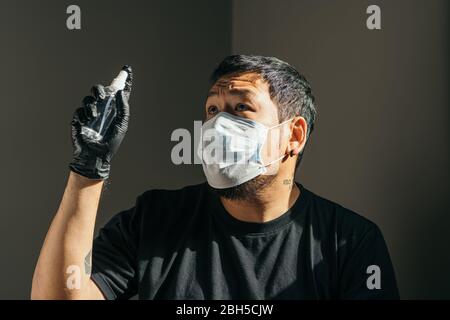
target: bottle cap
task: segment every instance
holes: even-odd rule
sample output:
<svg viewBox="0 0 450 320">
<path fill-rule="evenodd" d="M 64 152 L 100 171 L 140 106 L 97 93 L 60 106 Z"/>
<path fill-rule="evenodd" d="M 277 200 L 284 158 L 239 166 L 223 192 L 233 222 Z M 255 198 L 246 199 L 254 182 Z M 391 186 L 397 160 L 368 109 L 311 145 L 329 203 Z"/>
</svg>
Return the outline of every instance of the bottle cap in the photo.
<svg viewBox="0 0 450 320">
<path fill-rule="evenodd" d="M 111 82 L 110 87 L 116 92 L 125 88 L 126 78 L 127 80 L 128 75 L 127 71 L 123 70 L 121 70 L 115 79 Z"/>
</svg>

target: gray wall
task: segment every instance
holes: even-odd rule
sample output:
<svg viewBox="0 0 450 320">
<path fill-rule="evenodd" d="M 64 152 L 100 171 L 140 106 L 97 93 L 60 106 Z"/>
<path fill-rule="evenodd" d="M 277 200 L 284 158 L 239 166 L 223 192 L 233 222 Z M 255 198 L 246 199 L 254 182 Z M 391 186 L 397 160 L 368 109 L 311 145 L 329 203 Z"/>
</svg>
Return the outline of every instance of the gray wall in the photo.
<svg viewBox="0 0 450 320">
<path fill-rule="evenodd" d="M 132 64 L 135 72 L 135 85 L 130 102 L 132 117 L 129 131 L 113 163 L 111 181 L 104 195 L 97 221 L 99 226 L 120 210 L 132 206 L 137 195 L 152 187 L 174 188 L 204 180 L 201 166 L 176 166 L 171 164 L 170 151 L 175 143 L 170 141 L 170 133 L 177 128 L 193 128 L 193 119 L 201 119 L 205 94 L 208 88 L 208 77 L 212 69 L 231 50 L 230 3 L 222 0 L 168 1 L 47 1 L 0 1 L 1 40 L 0 58 L 3 74 L 0 125 L 2 141 L 0 164 L 2 175 L 0 182 L 0 212 L 1 216 L 0 231 L 0 299 L 28 298 L 34 266 L 47 229 L 59 203 L 68 174 L 67 166 L 71 158 L 70 123 L 73 112 L 94 83 L 108 84 L 124 64 Z M 79 4 L 82 11 L 82 30 L 69 32 L 66 27 L 66 7 L 73 3 Z"/>
<path fill-rule="evenodd" d="M 391 252 L 403 298 L 450 298 L 450 271 L 449 132 L 449 31 L 448 27 L 449 9 L 448 1 L 424 0 L 381 1 L 253 0 L 233 1 L 233 52 L 272 55 L 290 62 L 303 72 L 311 83 L 317 99 L 318 120 L 298 176 L 299 180 L 314 191 L 354 210 L 374 221 L 381 227 Z M 382 30 L 371 31 L 366 28 L 366 7 L 374 3 L 381 7 Z"/>
<path fill-rule="evenodd" d="M 402 294 L 405 298 L 450 298 L 450 261 L 447 245 L 450 241 L 448 149 L 449 142 L 448 109 L 448 5 L 443 1 L 377 1 L 382 7 L 383 30 L 371 32 L 364 28 L 366 1 L 228 1 L 224 0 L 166 1 L 32 1 L 2 0 L 0 4 L 0 60 L 4 76 L 0 78 L 2 90 L 0 135 L 3 139 L 0 157 L 0 213 L 2 220 L 0 224 L 0 299 L 28 298 L 33 269 L 46 231 L 58 205 L 68 174 L 67 165 L 71 158 L 70 123 L 72 114 L 92 84 L 109 82 L 123 63 L 131 64 L 135 70 L 135 85 L 131 100 L 132 116 L 129 132 L 114 161 L 111 181 L 103 197 L 97 224 L 102 225 L 115 213 L 132 205 L 136 196 L 149 188 L 175 188 L 205 180 L 200 166 L 174 166 L 170 160 L 171 143 L 170 134 L 176 128 L 192 128 L 194 120 L 201 119 L 208 75 L 217 62 L 232 52 L 275 55 L 299 67 L 311 82 L 318 101 L 319 119 L 298 178 L 313 191 L 341 203 L 378 223 L 385 234 L 395 265 Z M 68 31 L 65 25 L 67 5 L 77 3 L 82 8 L 82 31 Z"/>
</svg>

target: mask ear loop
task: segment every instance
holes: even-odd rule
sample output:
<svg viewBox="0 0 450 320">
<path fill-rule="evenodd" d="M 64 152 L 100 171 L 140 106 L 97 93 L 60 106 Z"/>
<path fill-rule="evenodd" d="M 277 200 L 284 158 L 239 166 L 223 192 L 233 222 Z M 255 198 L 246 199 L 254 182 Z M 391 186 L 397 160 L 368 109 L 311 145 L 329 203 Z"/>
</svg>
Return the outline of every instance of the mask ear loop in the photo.
<svg viewBox="0 0 450 320">
<path fill-rule="evenodd" d="M 279 157 L 279 158 L 272 161 L 267 164 L 263 164 L 263 167 L 266 167 L 283 159 L 287 156 L 289 156 L 289 154 L 284 154 L 283 156 Z M 293 116 L 292 118 L 285 121 L 281 123 L 268 128 L 267 131 L 267 133 L 272 129 L 276 127 L 281 126 L 288 122 L 292 121 L 294 118 Z M 267 137 L 266 140 L 267 142 Z"/>
<path fill-rule="evenodd" d="M 263 165 L 263 167 L 265 167 L 270 166 L 270 165 L 279 161 L 286 157 L 286 154 L 284 155 L 279 158 L 272 161 L 267 164 Z"/>
</svg>

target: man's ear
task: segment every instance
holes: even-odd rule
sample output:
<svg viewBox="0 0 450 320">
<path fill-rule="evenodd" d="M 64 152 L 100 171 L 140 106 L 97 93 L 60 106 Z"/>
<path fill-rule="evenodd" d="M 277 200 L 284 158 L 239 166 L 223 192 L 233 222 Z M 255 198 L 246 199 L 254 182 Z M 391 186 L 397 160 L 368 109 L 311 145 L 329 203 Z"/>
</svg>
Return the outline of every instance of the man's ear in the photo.
<svg viewBox="0 0 450 320">
<path fill-rule="evenodd" d="M 295 156 L 299 154 L 303 149 L 306 143 L 307 137 L 308 131 L 307 133 L 308 128 L 306 120 L 300 116 L 295 116 L 291 123 L 292 131 L 291 138 L 289 142 L 288 151 L 290 156 Z"/>
</svg>

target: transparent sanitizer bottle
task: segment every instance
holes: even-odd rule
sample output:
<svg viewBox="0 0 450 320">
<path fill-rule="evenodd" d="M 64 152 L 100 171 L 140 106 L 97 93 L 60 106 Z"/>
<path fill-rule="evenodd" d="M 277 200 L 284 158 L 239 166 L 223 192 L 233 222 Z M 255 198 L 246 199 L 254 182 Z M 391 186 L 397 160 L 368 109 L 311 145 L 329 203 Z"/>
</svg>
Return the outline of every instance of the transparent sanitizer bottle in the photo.
<svg viewBox="0 0 450 320">
<path fill-rule="evenodd" d="M 117 112 L 115 94 L 119 91 L 124 89 L 126 81 L 128 74 L 125 70 L 122 70 L 109 86 L 105 87 L 105 91 L 106 95 L 102 101 L 97 103 L 97 117 L 93 120 L 82 127 L 81 133 L 90 139 L 97 141 L 102 140 L 107 131 L 115 117 Z"/>
</svg>

